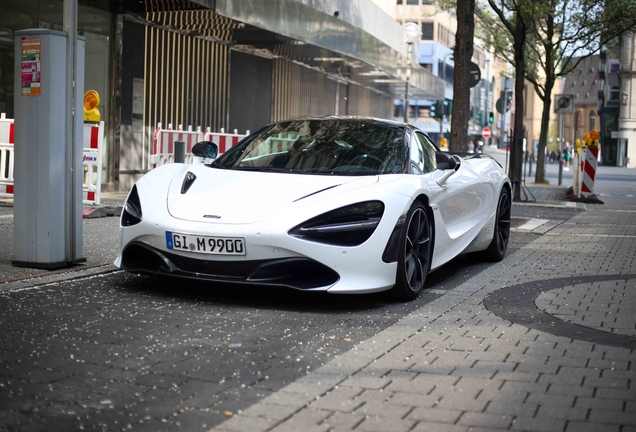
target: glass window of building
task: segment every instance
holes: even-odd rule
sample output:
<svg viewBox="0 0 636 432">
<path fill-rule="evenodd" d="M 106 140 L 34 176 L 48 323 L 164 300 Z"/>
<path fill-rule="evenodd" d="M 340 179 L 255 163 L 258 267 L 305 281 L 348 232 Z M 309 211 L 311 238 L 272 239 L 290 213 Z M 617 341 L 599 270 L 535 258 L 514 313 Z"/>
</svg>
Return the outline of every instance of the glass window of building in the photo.
<svg viewBox="0 0 636 432">
<path fill-rule="evenodd" d="M 422 32 L 421 39 L 424 40 L 433 40 L 434 38 L 434 23 L 430 22 L 423 22 L 421 26 Z"/>
</svg>

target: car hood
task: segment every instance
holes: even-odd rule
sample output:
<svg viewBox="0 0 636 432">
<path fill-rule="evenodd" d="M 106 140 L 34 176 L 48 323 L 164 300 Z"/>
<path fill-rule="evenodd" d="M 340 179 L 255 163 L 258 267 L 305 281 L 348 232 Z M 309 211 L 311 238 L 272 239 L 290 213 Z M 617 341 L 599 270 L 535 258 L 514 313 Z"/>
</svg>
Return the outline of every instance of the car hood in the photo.
<svg viewBox="0 0 636 432">
<path fill-rule="evenodd" d="M 167 203 L 169 212 L 173 217 L 189 221 L 240 224 L 254 223 L 284 214 L 316 201 L 378 182 L 377 176 L 354 177 L 242 171 L 210 168 L 201 164 L 192 166 L 187 170 L 175 176 L 170 184 Z M 196 179 L 184 195 L 180 192 L 187 172 L 195 173 Z"/>
</svg>

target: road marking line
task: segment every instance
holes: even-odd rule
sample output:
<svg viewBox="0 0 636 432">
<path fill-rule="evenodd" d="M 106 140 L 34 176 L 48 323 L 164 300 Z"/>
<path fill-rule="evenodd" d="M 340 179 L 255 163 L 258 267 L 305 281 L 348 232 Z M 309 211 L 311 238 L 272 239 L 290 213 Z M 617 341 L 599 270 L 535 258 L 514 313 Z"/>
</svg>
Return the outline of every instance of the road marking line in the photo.
<svg viewBox="0 0 636 432">
<path fill-rule="evenodd" d="M 513 229 L 513 231 L 532 231 L 541 226 L 549 222 L 549 220 L 547 219 L 540 219 L 536 218 L 538 219 L 532 219 L 524 224 L 520 226 Z"/>
</svg>

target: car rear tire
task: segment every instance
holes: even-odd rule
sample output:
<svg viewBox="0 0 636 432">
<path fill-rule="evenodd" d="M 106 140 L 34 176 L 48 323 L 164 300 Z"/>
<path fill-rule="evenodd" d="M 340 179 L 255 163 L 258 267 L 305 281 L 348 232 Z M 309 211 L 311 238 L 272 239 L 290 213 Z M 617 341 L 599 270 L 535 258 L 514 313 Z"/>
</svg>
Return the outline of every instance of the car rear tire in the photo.
<svg viewBox="0 0 636 432">
<path fill-rule="evenodd" d="M 509 190 L 504 187 L 501 192 L 498 203 L 493 238 L 486 252 L 486 257 L 489 261 L 498 262 L 504 258 L 507 250 L 510 234 L 511 210 L 511 199 Z"/>
<path fill-rule="evenodd" d="M 408 301 L 415 299 L 422 290 L 425 284 L 427 274 L 429 270 L 432 253 L 432 229 L 426 209 L 421 203 L 415 202 L 409 211 L 402 229 L 399 247 L 398 266 L 396 277 L 396 284 L 392 289 L 392 293 L 397 299 Z"/>
</svg>

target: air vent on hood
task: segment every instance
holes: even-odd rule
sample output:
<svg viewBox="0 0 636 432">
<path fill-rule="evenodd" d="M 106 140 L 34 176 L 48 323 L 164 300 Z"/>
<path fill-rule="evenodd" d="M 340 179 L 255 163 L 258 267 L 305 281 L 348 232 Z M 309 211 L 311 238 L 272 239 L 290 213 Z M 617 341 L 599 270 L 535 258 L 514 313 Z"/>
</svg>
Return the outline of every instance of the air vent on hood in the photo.
<svg viewBox="0 0 636 432">
<path fill-rule="evenodd" d="M 191 172 L 187 172 L 184 178 L 181 189 L 181 194 L 185 194 L 189 189 L 192 185 L 196 179 L 196 175 Z"/>
</svg>

